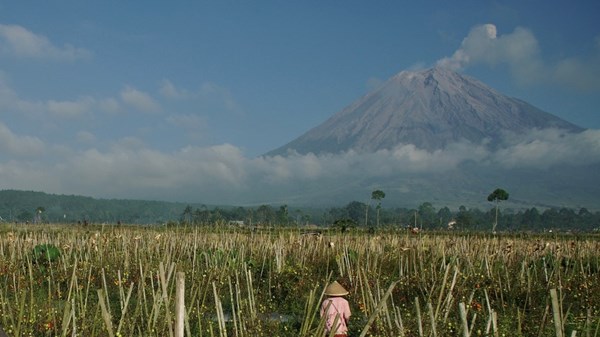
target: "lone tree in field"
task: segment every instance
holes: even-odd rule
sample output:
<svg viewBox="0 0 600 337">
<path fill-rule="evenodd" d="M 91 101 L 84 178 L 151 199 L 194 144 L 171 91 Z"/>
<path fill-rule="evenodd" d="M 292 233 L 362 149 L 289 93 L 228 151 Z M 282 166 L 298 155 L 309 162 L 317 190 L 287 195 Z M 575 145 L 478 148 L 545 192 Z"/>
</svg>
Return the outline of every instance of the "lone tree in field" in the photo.
<svg viewBox="0 0 600 337">
<path fill-rule="evenodd" d="M 495 221 L 493 227 L 493 233 L 494 231 L 495 233 L 498 222 L 498 207 L 499 201 L 503 201 L 508 199 L 509 195 L 505 190 L 498 188 L 492 192 L 487 198 L 487 200 L 491 202 L 495 202 L 496 213 L 495 216 Z"/>
<path fill-rule="evenodd" d="M 377 227 L 379 227 L 379 217 L 381 206 L 381 199 L 385 198 L 385 194 L 383 191 L 379 190 L 375 190 L 372 192 L 371 199 L 379 201 L 378 202 L 376 209 L 377 209 L 377 217 L 376 224 L 377 222 Z"/>
</svg>

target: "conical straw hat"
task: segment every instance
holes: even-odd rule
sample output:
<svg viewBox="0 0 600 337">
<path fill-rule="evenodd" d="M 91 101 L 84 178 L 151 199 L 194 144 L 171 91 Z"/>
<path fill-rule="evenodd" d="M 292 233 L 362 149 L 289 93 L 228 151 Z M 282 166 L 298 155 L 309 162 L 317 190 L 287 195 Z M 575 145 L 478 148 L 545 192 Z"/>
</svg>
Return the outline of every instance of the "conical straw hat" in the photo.
<svg viewBox="0 0 600 337">
<path fill-rule="evenodd" d="M 325 290 L 324 294 L 330 296 L 343 296 L 348 294 L 349 292 L 341 285 L 336 281 L 334 281 L 334 282 L 327 286 Z"/>
</svg>

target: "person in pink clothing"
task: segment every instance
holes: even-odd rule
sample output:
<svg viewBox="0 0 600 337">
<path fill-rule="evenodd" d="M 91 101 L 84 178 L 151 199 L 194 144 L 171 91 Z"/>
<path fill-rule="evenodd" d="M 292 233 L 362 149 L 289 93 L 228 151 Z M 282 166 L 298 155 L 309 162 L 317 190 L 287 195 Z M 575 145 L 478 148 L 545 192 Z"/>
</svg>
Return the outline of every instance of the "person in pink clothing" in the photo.
<svg viewBox="0 0 600 337">
<path fill-rule="evenodd" d="M 328 336 L 331 331 L 334 330 L 335 337 L 343 337 L 348 336 L 348 328 L 347 324 L 351 314 L 350 306 L 347 300 L 341 296 L 348 295 L 348 291 L 336 281 L 335 281 L 326 287 L 324 294 L 328 296 L 327 298 L 323 300 L 320 311 L 321 317 L 326 318 L 326 336 Z"/>
</svg>

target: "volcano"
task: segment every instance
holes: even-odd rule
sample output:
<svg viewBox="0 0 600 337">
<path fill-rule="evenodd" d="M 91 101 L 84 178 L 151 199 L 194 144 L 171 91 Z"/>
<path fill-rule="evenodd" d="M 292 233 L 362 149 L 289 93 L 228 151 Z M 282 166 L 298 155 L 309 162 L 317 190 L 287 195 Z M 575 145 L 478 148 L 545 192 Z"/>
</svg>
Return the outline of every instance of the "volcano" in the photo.
<svg viewBox="0 0 600 337">
<path fill-rule="evenodd" d="M 432 151 L 445 148 L 450 143 L 465 141 L 477 144 L 483 142 L 494 147 L 501 143 L 504 135 L 508 133 L 518 134 L 532 130 L 554 128 L 574 132 L 581 132 L 582 128 L 541 110 L 521 100 L 504 95 L 478 80 L 444 68 L 436 67 L 420 71 L 403 71 L 394 76 L 378 88 L 364 96 L 319 125 L 289 143 L 266 154 L 270 156 L 294 153 L 303 154 L 312 153 L 316 154 L 337 153 L 353 150 L 359 152 L 373 152 L 383 149 L 390 149 L 400 145 L 412 144 L 417 148 Z"/>
</svg>

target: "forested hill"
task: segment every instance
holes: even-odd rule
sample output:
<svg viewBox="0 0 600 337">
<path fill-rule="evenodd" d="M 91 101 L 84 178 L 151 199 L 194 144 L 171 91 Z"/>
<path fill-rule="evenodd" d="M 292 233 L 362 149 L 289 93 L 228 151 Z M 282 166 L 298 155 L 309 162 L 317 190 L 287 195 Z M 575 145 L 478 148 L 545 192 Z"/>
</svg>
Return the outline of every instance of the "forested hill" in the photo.
<svg viewBox="0 0 600 337">
<path fill-rule="evenodd" d="M 119 222 L 133 224 L 152 224 L 178 220 L 188 204 L 170 202 L 135 200 L 109 199 L 97 199 L 83 196 L 47 194 L 43 192 L 8 190 L 0 190 L 0 219 L 9 222 L 16 221 L 20 222 L 35 221 L 38 210 L 42 211 L 37 219 L 46 222 L 59 222 L 74 223 L 87 221 L 91 223 L 108 222 L 115 223 Z"/>
</svg>

